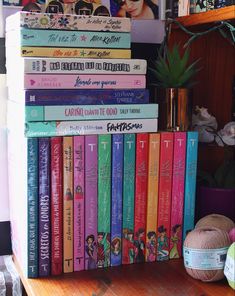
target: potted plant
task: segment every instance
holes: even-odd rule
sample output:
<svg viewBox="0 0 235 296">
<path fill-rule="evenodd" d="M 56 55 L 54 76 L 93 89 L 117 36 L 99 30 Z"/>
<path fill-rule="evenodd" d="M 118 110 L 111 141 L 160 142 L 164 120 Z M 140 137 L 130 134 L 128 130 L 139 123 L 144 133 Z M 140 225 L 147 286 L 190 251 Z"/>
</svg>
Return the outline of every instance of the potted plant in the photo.
<svg viewBox="0 0 235 296">
<path fill-rule="evenodd" d="M 153 61 L 152 65 L 149 69 L 153 76 L 154 80 L 153 85 L 159 87 L 164 88 L 166 92 L 166 121 L 166 129 L 171 131 L 178 130 L 184 131 L 188 129 L 191 124 L 191 115 L 192 113 L 189 92 L 191 88 L 195 83 L 193 80 L 193 78 L 198 71 L 197 64 L 199 60 L 197 60 L 190 64 L 189 61 L 189 51 L 188 47 L 181 56 L 180 52 L 179 45 L 175 44 L 171 50 L 167 48 L 164 57 L 162 57 L 159 52 L 157 60 Z M 162 105 L 160 108 L 160 112 L 164 112 L 161 108 L 164 109 Z"/>
<path fill-rule="evenodd" d="M 196 114 L 193 114 L 192 122 L 193 124 L 193 129 L 198 131 L 199 135 L 199 142 L 209 143 L 209 145 L 216 145 L 222 147 L 224 154 L 224 159 L 220 165 L 216 169 L 213 173 L 206 171 L 198 170 L 197 177 L 198 177 L 197 204 L 197 220 L 208 214 L 216 213 L 218 214 L 222 214 L 234 220 L 235 210 L 235 155 L 234 151 L 235 141 L 235 122 L 230 122 L 225 125 L 224 128 L 218 131 L 218 125 L 215 117 L 209 114 L 206 108 L 199 108 L 197 105 L 196 110 Z"/>
</svg>

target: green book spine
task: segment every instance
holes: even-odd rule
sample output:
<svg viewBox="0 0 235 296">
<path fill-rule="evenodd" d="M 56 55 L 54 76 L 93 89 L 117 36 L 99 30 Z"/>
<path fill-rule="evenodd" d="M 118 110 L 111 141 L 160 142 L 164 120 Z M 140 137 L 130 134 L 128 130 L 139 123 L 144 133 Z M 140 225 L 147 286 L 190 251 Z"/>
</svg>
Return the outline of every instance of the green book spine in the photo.
<svg viewBox="0 0 235 296">
<path fill-rule="evenodd" d="M 110 227 L 111 219 L 110 215 L 111 211 L 111 135 L 99 135 L 98 142 L 98 227 L 97 250 L 97 267 L 101 268 L 110 266 Z"/>
</svg>

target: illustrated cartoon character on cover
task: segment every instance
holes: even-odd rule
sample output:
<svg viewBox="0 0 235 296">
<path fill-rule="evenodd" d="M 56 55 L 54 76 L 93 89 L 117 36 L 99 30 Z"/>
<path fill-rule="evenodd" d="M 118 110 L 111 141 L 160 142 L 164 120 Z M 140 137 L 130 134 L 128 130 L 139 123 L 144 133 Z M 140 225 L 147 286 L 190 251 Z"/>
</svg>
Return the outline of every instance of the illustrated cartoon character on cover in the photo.
<svg viewBox="0 0 235 296">
<path fill-rule="evenodd" d="M 96 267 L 96 260 L 94 255 L 96 250 L 95 249 L 96 245 L 95 243 L 95 239 L 94 235 L 90 234 L 92 235 L 87 236 L 86 241 L 87 245 L 86 246 L 86 252 L 88 255 L 89 256 L 87 266 L 88 269 L 95 269 Z"/>
<path fill-rule="evenodd" d="M 143 228 L 139 228 L 137 232 L 136 233 L 137 240 L 134 241 L 135 249 L 135 262 L 137 263 L 144 262 L 145 260 L 144 251 L 145 247 L 144 238 L 145 232 Z"/>
<path fill-rule="evenodd" d="M 158 227 L 158 233 L 157 250 L 157 259 L 158 261 L 167 260 L 168 258 L 169 253 L 168 250 L 165 250 L 163 249 L 168 247 L 168 240 L 166 234 L 167 229 L 163 227 L 165 226 L 164 225 L 160 225 L 162 226 Z"/>
<path fill-rule="evenodd" d="M 149 231 L 147 235 L 148 241 L 146 245 L 147 257 L 147 262 L 152 262 L 156 261 L 157 254 L 156 253 L 157 240 L 156 237 L 156 232 L 152 231 Z"/>
<path fill-rule="evenodd" d="M 99 232 L 98 231 L 97 242 L 97 266 L 100 268 L 104 267 L 108 267 L 110 264 L 110 246 L 109 237 L 109 233 Z"/>
<path fill-rule="evenodd" d="M 84 198 L 84 194 L 82 190 L 82 187 L 79 185 L 77 185 L 75 189 L 75 200 L 82 200 Z"/>
<path fill-rule="evenodd" d="M 67 188 L 65 194 L 65 200 L 68 201 L 73 200 L 73 196 L 70 188 Z"/>
<path fill-rule="evenodd" d="M 179 255 L 178 248 L 178 244 L 180 240 L 179 236 L 178 236 L 181 230 L 181 225 L 179 224 L 177 224 L 172 227 L 172 231 L 173 235 L 171 236 L 171 240 L 173 244 L 173 246 L 170 251 L 169 257 L 172 259 L 173 258 L 177 258 L 181 257 Z"/>
<path fill-rule="evenodd" d="M 127 228 L 124 228 L 123 231 L 123 252 L 122 254 L 124 261 L 125 264 L 130 264 L 134 263 L 135 252 L 134 247 L 134 235 L 133 231 Z"/>
<path fill-rule="evenodd" d="M 119 237 L 115 237 L 112 241 L 111 244 L 111 248 L 112 254 L 116 255 L 117 257 L 120 253 L 121 249 L 121 239 Z"/>
</svg>

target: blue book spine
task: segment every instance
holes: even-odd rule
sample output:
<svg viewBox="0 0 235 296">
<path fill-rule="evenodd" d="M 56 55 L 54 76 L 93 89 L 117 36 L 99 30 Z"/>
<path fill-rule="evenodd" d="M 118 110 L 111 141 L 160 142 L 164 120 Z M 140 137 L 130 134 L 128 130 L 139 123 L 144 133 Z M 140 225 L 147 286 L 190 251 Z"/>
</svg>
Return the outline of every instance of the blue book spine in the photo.
<svg viewBox="0 0 235 296">
<path fill-rule="evenodd" d="M 40 138 L 39 141 L 39 150 L 38 148 L 39 154 L 39 276 L 49 276 L 50 272 L 50 138 Z"/>
<path fill-rule="evenodd" d="M 185 180 L 185 185 L 184 208 L 184 213 L 183 236 L 183 240 L 184 240 L 188 232 L 194 229 L 195 207 L 196 184 L 197 163 L 198 147 L 198 133 L 196 132 L 187 132 L 187 138 L 186 157 Z"/>
<path fill-rule="evenodd" d="M 75 104 L 80 105 L 90 105 L 95 104 L 99 105 L 112 104 L 144 104 L 149 103 L 149 90 L 145 89 L 123 89 L 119 90 L 62 90 L 25 90 L 25 104 L 29 106 L 52 105 L 71 105 Z"/>
<path fill-rule="evenodd" d="M 38 138 L 29 138 L 28 141 L 28 172 L 27 171 L 28 177 L 28 278 L 34 278 L 38 277 Z"/>
<path fill-rule="evenodd" d="M 20 42 L 21 46 L 36 46 L 59 47 L 72 47 L 87 48 L 85 47 L 94 48 L 119 48 L 123 49 L 126 48 L 130 48 L 130 41 L 131 37 L 130 33 L 108 32 L 79 31 L 46 30 L 34 29 L 26 29 L 22 28 L 20 32 L 20 36 L 21 38 Z"/>
<path fill-rule="evenodd" d="M 111 191 L 112 196 L 111 215 L 111 257 L 111 266 L 116 266 L 121 265 L 122 261 L 121 251 L 122 241 L 122 193 L 123 165 L 123 134 L 112 135 L 112 187 Z"/>
</svg>

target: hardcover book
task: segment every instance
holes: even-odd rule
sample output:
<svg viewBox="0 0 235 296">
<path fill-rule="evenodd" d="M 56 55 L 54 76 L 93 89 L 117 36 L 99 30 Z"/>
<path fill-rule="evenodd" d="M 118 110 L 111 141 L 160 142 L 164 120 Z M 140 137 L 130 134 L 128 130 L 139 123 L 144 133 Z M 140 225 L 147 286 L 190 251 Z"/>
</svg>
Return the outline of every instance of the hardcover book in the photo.
<svg viewBox="0 0 235 296">
<path fill-rule="evenodd" d="M 97 267 L 99 268 L 106 267 L 110 266 L 110 238 L 111 216 L 111 135 L 99 135 L 98 138 L 98 224 L 97 247 Z"/>
<path fill-rule="evenodd" d="M 158 201 L 158 192 L 159 170 L 159 164 L 160 142 L 160 133 L 149 133 L 149 148 L 148 171 L 148 178 L 147 201 L 147 210 L 146 233 L 146 254 L 145 258 L 146 262 L 152 262 L 156 261 L 157 257 L 157 223 Z"/>
<path fill-rule="evenodd" d="M 111 266 L 116 266 L 121 265 L 122 261 L 121 257 L 122 235 L 122 207 L 123 203 L 122 202 L 123 186 L 122 181 L 123 183 L 123 135 L 119 134 L 112 136 L 112 187 L 111 192 L 112 196 L 111 215 Z"/>
<path fill-rule="evenodd" d="M 41 277 L 50 275 L 51 261 L 51 255 L 50 248 L 51 250 L 50 222 L 51 224 L 50 209 L 51 198 L 50 189 L 50 138 L 40 138 L 38 144 L 39 166 L 38 164 L 39 170 L 39 174 L 38 172 L 39 180 L 39 219 L 38 217 L 39 223 L 39 276 Z"/>
<path fill-rule="evenodd" d="M 73 137 L 64 137 L 63 140 L 63 267 L 64 273 L 73 272 L 74 257 L 73 256 L 73 241 L 74 237 L 73 222 L 74 219 L 73 210 L 74 195 L 73 188 Z"/>
<path fill-rule="evenodd" d="M 158 219 L 157 223 L 158 227 L 157 242 L 157 261 L 169 260 L 170 229 L 171 207 L 171 200 L 172 178 L 173 154 L 173 132 L 162 132 L 160 136 L 161 137 L 160 144 L 160 154 L 159 177 L 159 183 L 158 206 Z"/>
<path fill-rule="evenodd" d="M 135 157 L 136 147 L 135 143 L 136 139 L 136 134 L 125 134 L 124 137 L 124 151 L 123 174 L 123 211 L 122 234 L 122 264 L 130 264 L 134 263 L 135 254 L 134 237 L 134 213 L 135 191 Z"/>
<path fill-rule="evenodd" d="M 182 247 L 183 243 L 182 236 L 183 214 L 184 200 L 184 192 L 185 170 L 185 166 L 186 144 L 187 136 L 186 132 L 174 132 L 174 140 L 173 163 L 172 184 L 172 188 L 171 219 L 171 227 L 170 232 L 171 230 L 170 241 L 170 249 L 169 258 L 171 259 L 180 258 L 182 255 Z"/>
<path fill-rule="evenodd" d="M 74 177 L 74 271 L 84 270 L 85 266 L 84 261 L 84 250 L 85 242 L 84 238 L 85 234 L 85 228 L 84 224 L 85 220 L 84 213 L 85 215 L 85 177 L 84 173 L 85 161 L 85 141 L 84 136 L 75 136 L 73 139 L 73 155 Z"/>
<path fill-rule="evenodd" d="M 148 169 L 149 137 L 148 133 L 136 134 L 136 162 L 135 185 L 135 207 L 134 212 L 135 210 L 134 223 L 134 231 L 135 239 L 134 243 L 135 247 L 135 257 L 134 262 L 137 263 L 145 262 L 146 238 L 146 217 L 147 195 Z"/>
<path fill-rule="evenodd" d="M 60 275 L 63 271 L 63 243 L 62 239 L 63 235 L 63 158 L 62 141 L 62 137 L 52 137 L 50 141 L 51 151 L 51 275 Z"/>
<path fill-rule="evenodd" d="M 97 175 L 98 165 L 97 160 L 98 144 L 97 135 L 90 135 L 85 137 L 85 270 L 94 269 L 97 267 L 97 198 L 98 200 L 97 193 L 98 195 L 97 188 L 98 177 Z"/>
</svg>

